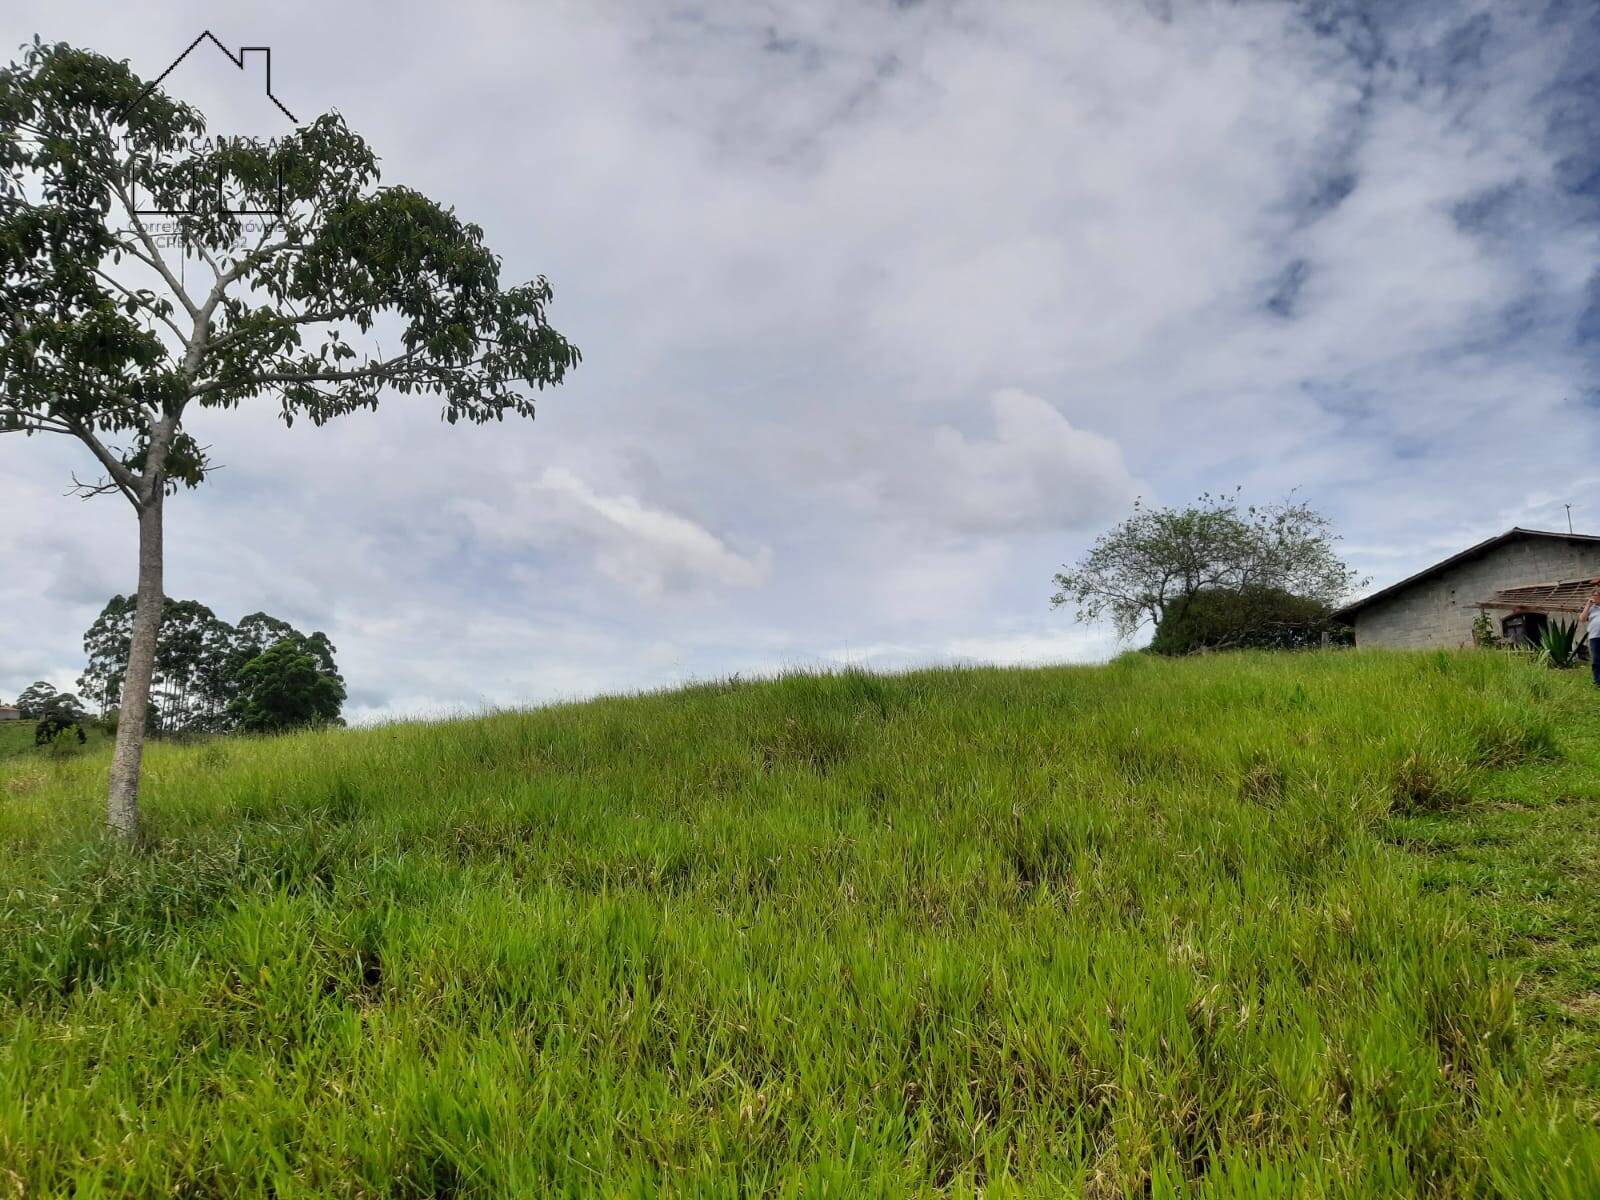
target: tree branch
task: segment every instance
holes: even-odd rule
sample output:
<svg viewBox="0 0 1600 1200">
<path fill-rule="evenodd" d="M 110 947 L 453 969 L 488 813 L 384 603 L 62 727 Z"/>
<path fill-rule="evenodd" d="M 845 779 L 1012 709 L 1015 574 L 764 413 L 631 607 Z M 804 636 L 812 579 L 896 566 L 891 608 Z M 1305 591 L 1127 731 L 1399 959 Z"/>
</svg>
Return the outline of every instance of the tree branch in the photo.
<svg viewBox="0 0 1600 1200">
<path fill-rule="evenodd" d="M 74 431 L 64 423 L 62 419 L 40 414 L 30 410 L 25 410 L 10 404 L 0 405 L 0 423 L 4 424 L 3 432 L 21 432 L 25 433 L 46 432 L 73 435 Z"/>
<path fill-rule="evenodd" d="M 236 328 L 209 342 L 207 348 L 208 352 L 215 352 L 224 349 L 246 335 L 254 336 L 264 333 L 306 324 L 330 323 L 350 317 L 361 311 L 366 305 L 351 305 L 342 308 L 303 313 L 278 318 L 250 328 Z"/>
<path fill-rule="evenodd" d="M 103 280 L 128 298 L 138 300 L 138 295 L 113 277 L 98 267 L 93 267 L 93 272 Z M 153 318 L 162 321 L 178 338 L 186 340 L 186 336 L 179 326 L 167 316 L 153 309 L 144 308 Z"/>
<path fill-rule="evenodd" d="M 132 227 L 149 257 L 134 254 L 159 272 L 169 287 L 182 303 L 191 317 L 198 319 L 200 310 L 167 265 L 141 219 L 121 180 L 115 179 L 109 181 L 129 218 Z"/>
<path fill-rule="evenodd" d="M 269 372 L 250 375 L 248 381 L 253 384 L 332 382 L 341 383 L 383 378 L 395 368 L 417 357 L 420 351 L 412 350 L 381 361 L 345 371 L 332 370 L 311 372 Z M 224 381 L 213 380 L 192 387 L 189 394 L 197 396 L 220 390 Z"/>
<path fill-rule="evenodd" d="M 141 493 L 140 481 L 100 440 L 86 424 L 68 421 L 70 432 L 84 443 L 107 470 L 111 479 L 138 511 L 143 508 L 144 498 Z"/>
<path fill-rule="evenodd" d="M 76 495 L 86 500 L 96 496 L 116 492 L 121 492 L 126 495 L 125 490 L 116 482 L 108 479 L 91 484 L 82 482 L 73 471 L 70 475 L 74 486 L 65 494 Z"/>
</svg>

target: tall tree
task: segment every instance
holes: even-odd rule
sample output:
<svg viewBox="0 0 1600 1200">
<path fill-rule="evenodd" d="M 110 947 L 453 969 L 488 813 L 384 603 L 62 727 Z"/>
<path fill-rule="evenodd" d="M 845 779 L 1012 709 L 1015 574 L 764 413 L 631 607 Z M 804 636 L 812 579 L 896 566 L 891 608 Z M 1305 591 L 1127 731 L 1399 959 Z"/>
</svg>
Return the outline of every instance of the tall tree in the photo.
<svg viewBox="0 0 1600 1200">
<path fill-rule="evenodd" d="M 113 596 L 85 633 L 83 643 L 88 665 L 78 680 L 78 686 L 84 697 L 97 706 L 102 718 L 117 705 L 122 692 L 130 650 L 133 618 L 136 605 L 135 596 Z"/>
<path fill-rule="evenodd" d="M 286 621 L 258 611 L 241 618 L 234 630 L 229 654 L 235 671 L 247 661 L 257 656 L 278 641 L 288 637 L 298 636 L 298 631 Z"/>
<path fill-rule="evenodd" d="M 234 627 L 219 619 L 206 624 L 195 668 L 195 687 L 198 695 L 203 698 L 196 727 L 211 731 L 222 731 L 228 727 L 227 706 L 235 692 L 235 679 L 231 657 L 236 636 Z"/>
<path fill-rule="evenodd" d="M 215 715 L 226 705 L 226 695 L 211 690 L 226 679 L 213 656 L 226 655 L 234 630 L 204 605 L 194 601 L 177 601 L 166 598 L 156 650 L 154 685 L 162 697 L 163 729 L 192 731 L 209 727 Z"/>
<path fill-rule="evenodd" d="M 271 396 L 287 424 L 302 416 L 316 425 L 377 403 L 385 391 L 436 396 L 448 423 L 533 416 L 532 389 L 557 384 L 579 360 L 578 351 L 545 320 L 552 290 L 544 279 L 502 287 L 499 262 L 477 228 L 415 190 L 378 184 L 377 157 L 337 114 L 324 115 L 274 144 L 210 137 L 202 114 L 140 80 L 126 65 L 87 51 L 37 40 L 0 77 L 0 431 L 62 434 L 81 441 L 105 475 L 82 492 L 121 494 L 138 516 L 138 586 L 108 798 L 108 824 L 127 839 L 137 837 L 139 771 L 162 612 L 165 500 L 178 486 L 197 487 L 211 464 L 184 422 L 194 408 L 226 409 Z M 157 238 L 142 213 L 174 213 L 175 238 Z M 190 262 L 204 283 L 188 283 Z"/>
<path fill-rule="evenodd" d="M 1338 556 L 1333 545 L 1338 539 L 1328 519 L 1305 503 L 1292 499 L 1260 506 L 1242 506 L 1236 493 L 1224 496 L 1202 495 L 1197 503 L 1181 508 L 1150 508 L 1137 501 L 1132 515 L 1100 538 L 1077 564 L 1062 569 L 1054 578 L 1053 608 L 1074 603 L 1079 621 L 1109 616 L 1120 636 L 1127 637 L 1147 621 L 1158 627 L 1175 606 L 1181 612 L 1202 592 L 1221 591 L 1251 594 L 1276 591 L 1332 606 L 1364 582 Z"/>
</svg>

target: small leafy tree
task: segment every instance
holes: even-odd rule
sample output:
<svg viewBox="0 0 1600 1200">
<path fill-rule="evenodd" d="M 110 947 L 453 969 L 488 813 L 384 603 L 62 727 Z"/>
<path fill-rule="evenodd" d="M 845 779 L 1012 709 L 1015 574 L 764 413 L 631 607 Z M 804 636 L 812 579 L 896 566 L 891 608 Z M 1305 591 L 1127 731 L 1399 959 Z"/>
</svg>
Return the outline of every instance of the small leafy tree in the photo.
<svg viewBox="0 0 1600 1200">
<path fill-rule="evenodd" d="M 1481 648 L 1493 648 L 1498 645 L 1499 639 L 1496 633 L 1493 621 L 1486 610 L 1480 609 L 1473 621 L 1472 632 L 1474 644 Z"/>
<path fill-rule="evenodd" d="M 1336 537 L 1328 519 L 1303 502 L 1292 500 L 1261 506 L 1241 506 L 1237 495 L 1205 496 L 1186 508 L 1150 508 L 1137 501 L 1132 516 L 1098 539 L 1080 562 L 1056 574 L 1052 607 L 1074 604 L 1080 622 L 1110 616 L 1119 636 L 1126 638 L 1147 621 L 1159 628 L 1170 609 L 1186 607 L 1202 590 L 1276 591 L 1332 607 L 1364 583 L 1334 552 Z"/>
<path fill-rule="evenodd" d="M 342 679 L 328 669 L 319 648 L 305 637 L 285 637 L 245 664 L 240 672 L 240 689 L 229 708 L 240 730 L 251 732 L 280 732 L 299 727 L 336 723 L 346 694 Z"/>
<path fill-rule="evenodd" d="M 433 395 L 450 424 L 533 416 L 532 389 L 560 383 L 579 353 L 545 318 L 552 291 L 543 278 L 507 288 L 481 230 L 425 196 L 403 187 L 378 187 L 377 155 L 335 114 L 324 115 L 272 144 L 208 137 L 204 116 L 136 76 L 124 62 L 36 38 L 0 82 L 0 431 L 61 434 L 79 440 L 105 474 L 81 491 L 122 495 L 138 518 L 139 574 L 109 787 L 108 824 L 127 839 L 137 837 L 139 772 L 162 614 L 165 499 L 179 486 L 198 487 L 211 465 L 185 423 L 195 408 L 227 410 L 268 397 L 287 424 L 302 418 L 316 425 L 377 404 L 384 392 Z M 150 209 L 176 215 L 176 248 L 157 237 L 144 216 Z"/>
</svg>

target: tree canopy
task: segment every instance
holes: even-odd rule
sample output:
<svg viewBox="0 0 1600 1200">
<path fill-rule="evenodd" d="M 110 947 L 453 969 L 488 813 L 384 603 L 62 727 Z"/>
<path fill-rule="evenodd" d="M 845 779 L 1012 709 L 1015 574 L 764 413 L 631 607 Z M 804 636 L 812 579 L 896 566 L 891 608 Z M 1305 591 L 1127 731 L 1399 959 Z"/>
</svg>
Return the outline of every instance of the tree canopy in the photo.
<svg viewBox="0 0 1600 1200">
<path fill-rule="evenodd" d="M 1079 621 L 1110 618 L 1119 636 L 1128 637 L 1146 622 L 1158 627 L 1173 606 L 1185 607 L 1202 591 L 1266 594 L 1277 592 L 1332 607 L 1364 582 L 1335 553 L 1336 536 L 1327 517 L 1295 498 L 1264 505 L 1242 505 L 1236 493 L 1222 496 L 1206 494 L 1184 508 L 1153 508 L 1136 501 L 1133 514 L 1099 539 L 1077 563 L 1056 574 L 1052 606 L 1074 605 Z"/>
<path fill-rule="evenodd" d="M 238 692 L 228 709 L 240 730 L 250 732 L 273 732 L 336 721 L 346 693 L 341 679 L 327 670 L 319 649 L 311 640 L 299 636 L 282 638 L 243 665 L 238 675 Z"/>
<path fill-rule="evenodd" d="M 41 746 L 53 744 L 58 737 L 70 730 L 74 732 L 78 744 L 86 744 L 87 738 L 83 725 L 89 718 L 77 696 L 69 692 L 54 692 L 42 705 L 35 728 L 34 737 L 35 744 Z"/>
<path fill-rule="evenodd" d="M 29 720 L 39 720 L 43 715 L 46 708 L 58 693 L 56 688 L 46 681 L 36 681 L 21 692 L 16 700 L 16 706 L 22 719 Z"/>
<path fill-rule="evenodd" d="M 125 65 L 85 50 L 35 41 L 0 77 L 0 291 L 8 326 L 0 340 L 0 430 L 66 433 L 86 443 L 108 475 L 105 485 L 140 505 L 154 483 L 197 485 L 209 469 L 205 451 L 181 426 L 187 407 L 228 408 L 270 394 L 286 423 L 303 416 L 315 423 L 377 404 L 382 389 L 438 396 L 445 420 L 481 422 L 534 412 L 526 387 L 558 383 L 580 355 L 544 318 L 552 290 L 544 279 L 502 288 L 499 260 L 483 242 L 483 230 L 410 188 L 379 185 L 378 157 L 334 112 L 269 143 L 208 137 L 200 112 L 148 86 Z M 152 209 L 171 214 L 182 250 L 164 249 L 141 216 Z M 192 256 L 210 270 L 206 286 L 184 285 L 171 259 Z M 394 337 L 387 351 L 368 335 L 381 320 Z M 217 204 L 218 179 L 227 181 L 232 205 Z"/>
</svg>

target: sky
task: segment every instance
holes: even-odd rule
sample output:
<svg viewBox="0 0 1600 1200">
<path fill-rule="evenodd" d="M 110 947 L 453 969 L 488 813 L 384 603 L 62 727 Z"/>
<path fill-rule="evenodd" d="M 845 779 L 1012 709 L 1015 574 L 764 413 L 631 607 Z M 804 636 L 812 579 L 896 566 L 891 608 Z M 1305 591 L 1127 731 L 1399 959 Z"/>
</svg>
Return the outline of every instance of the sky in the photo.
<svg viewBox="0 0 1600 1200">
<path fill-rule="evenodd" d="M 1240 488 L 1246 500 L 1304 499 L 1334 519 L 1345 556 L 1378 587 L 1509 526 L 1600 529 L 1600 6 L 1575 3 L 1201 3 L 1094 0 L 440 3 L 104 4 L 11 0 L 0 19 L 8 50 L 37 35 L 96 49 L 153 79 L 205 28 L 228 46 L 271 45 L 274 93 L 301 121 L 336 109 L 380 154 L 384 181 L 421 189 L 483 227 L 510 283 L 544 273 L 555 287 L 552 322 L 582 348 L 583 363 L 528 422 L 448 428 L 429 399 L 402 396 L 319 429 L 282 426 L 270 402 L 192 422 L 222 471 L 167 504 L 167 590 L 232 620 L 261 609 L 332 637 L 350 692 L 349 719 L 456 713 L 795 668 L 1102 660 L 1120 649 L 1112 631 L 1050 608 L 1051 577 L 1132 507 Z M 134 589 L 137 527 L 125 501 L 65 494 L 94 465 L 75 441 L 5 436 L 0 458 L 0 697 L 41 678 L 69 688 L 82 667 L 81 635 L 110 595 Z M 168 80 L 222 131 L 259 119 L 259 97 L 218 55 Z"/>
</svg>

